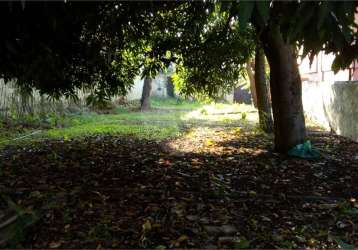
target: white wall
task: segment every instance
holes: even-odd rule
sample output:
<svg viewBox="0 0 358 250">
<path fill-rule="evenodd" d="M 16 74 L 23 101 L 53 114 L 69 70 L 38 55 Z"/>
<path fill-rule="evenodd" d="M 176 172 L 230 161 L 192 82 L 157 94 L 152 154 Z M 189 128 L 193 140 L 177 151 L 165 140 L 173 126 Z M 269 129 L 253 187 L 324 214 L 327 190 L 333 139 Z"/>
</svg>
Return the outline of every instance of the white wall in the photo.
<svg viewBox="0 0 358 250">
<path fill-rule="evenodd" d="M 132 87 L 126 96 L 127 100 L 137 100 L 141 98 L 143 86 L 144 80 L 137 76 L 134 81 L 134 83 Z"/>
<path fill-rule="evenodd" d="M 328 82 L 313 83 L 311 82 L 303 82 L 302 97 L 304 109 L 307 116 L 327 129 L 331 129 L 338 134 L 352 139 L 358 142 L 358 81 L 344 81 L 332 83 Z"/>
<path fill-rule="evenodd" d="M 154 96 L 167 97 L 167 90 L 166 86 L 167 82 L 167 76 L 166 74 L 162 74 L 160 73 L 153 79 L 152 84 L 152 88 L 151 95 Z M 137 100 L 141 98 L 144 81 L 144 80 L 137 76 L 134 81 L 134 84 L 126 96 L 127 100 Z"/>
</svg>

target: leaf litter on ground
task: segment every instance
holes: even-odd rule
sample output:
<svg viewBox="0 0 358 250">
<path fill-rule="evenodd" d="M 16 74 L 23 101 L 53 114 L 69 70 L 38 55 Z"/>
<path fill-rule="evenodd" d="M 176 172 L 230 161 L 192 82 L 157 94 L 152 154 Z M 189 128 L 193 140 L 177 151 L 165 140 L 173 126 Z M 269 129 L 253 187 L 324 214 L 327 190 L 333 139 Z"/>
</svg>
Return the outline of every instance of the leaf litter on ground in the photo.
<svg viewBox="0 0 358 250">
<path fill-rule="evenodd" d="M 127 136 L 116 136 L 104 135 L 64 140 L 48 140 L 38 144 L 7 148 L 1 152 L 0 189 L 19 206 L 36 211 L 41 219 L 28 234 L 21 246 L 34 248 L 246 248 L 334 248 L 358 245 L 358 218 L 356 212 L 358 205 L 358 164 L 354 157 L 358 151 L 357 143 L 326 133 L 313 133 L 310 139 L 323 153 L 323 158 L 312 160 L 292 158 L 273 152 L 272 138 L 252 129 L 225 127 L 194 127 L 184 136 L 173 140 L 155 141 L 134 138 Z"/>
</svg>

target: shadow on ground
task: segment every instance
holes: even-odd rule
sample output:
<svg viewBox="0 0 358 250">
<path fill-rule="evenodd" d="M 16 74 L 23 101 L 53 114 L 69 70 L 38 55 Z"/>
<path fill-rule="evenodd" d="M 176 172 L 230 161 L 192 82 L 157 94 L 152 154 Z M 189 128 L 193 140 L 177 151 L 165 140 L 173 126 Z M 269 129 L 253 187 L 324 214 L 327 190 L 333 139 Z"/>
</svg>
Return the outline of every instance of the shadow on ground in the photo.
<svg viewBox="0 0 358 250">
<path fill-rule="evenodd" d="M 186 136 L 170 141 L 160 142 L 115 136 L 99 136 L 63 141 L 45 141 L 40 144 L 10 149 L 1 153 L 0 190 L 29 211 L 36 211 L 41 219 L 28 234 L 22 246 L 34 248 L 154 248 L 300 248 L 305 247 L 336 248 L 336 237 L 352 244 L 358 244 L 358 219 L 354 213 L 356 204 L 352 198 L 357 197 L 358 187 L 357 144 L 336 136 L 323 133 L 312 134 L 312 141 L 323 152 L 323 158 L 312 161 L 285 157 L 272 151 L 272 138 L 256 131 L 236 128 L 201 128 L 190 129 Z"/>
</svg>

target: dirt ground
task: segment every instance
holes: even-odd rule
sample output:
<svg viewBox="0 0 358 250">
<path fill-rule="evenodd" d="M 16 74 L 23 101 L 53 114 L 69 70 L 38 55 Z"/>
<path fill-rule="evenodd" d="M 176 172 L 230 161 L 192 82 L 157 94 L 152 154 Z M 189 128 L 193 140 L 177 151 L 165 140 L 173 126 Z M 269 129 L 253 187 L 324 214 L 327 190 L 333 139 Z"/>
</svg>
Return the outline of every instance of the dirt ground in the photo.
<svg viewBox="0 0 358 250">
<path fill-rule="evenodd" d="M 325 132 L 311 132 L 310 138 L 314 146 L 322 152 L 322 158 L 314 160 L 291 158 L 274 152 L 271 137 L 253 129 L 218 126 L 198 127 L 190 127 L 184 136 L 168 141 L 152 141 L 120 136 L 95 136 L 64 141 L 54 140 L 27 146 L 6 148 L 1 153 L 0 191 L 29 213 L 35 213 L 39 219 L 26 233 L 19 246 L 30 248 L 252 248 L 337 248 L 337 243 L 358 245 L 358 184 L 358 144 Z"/>
</svg>

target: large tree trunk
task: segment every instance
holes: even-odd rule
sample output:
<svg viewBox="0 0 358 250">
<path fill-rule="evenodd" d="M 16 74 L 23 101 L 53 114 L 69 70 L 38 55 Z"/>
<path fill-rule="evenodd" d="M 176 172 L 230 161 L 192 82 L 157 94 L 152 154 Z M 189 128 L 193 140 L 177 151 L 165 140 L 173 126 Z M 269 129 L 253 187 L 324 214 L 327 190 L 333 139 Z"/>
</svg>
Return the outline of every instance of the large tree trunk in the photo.
<svg viewBox="0 0 358 250">
<path fill-rule="evenodd" d="M 257 105 L 259 116 L 259 120 L 260 126 L 265 132 L 270 133 L 273 131 L 273 124 L 271 112 L 271 106 L 269 101 L 269 97 L 268 88 L 266 81 L 265 62 L 265 58 L 264 53 L 262 49 L 258 43 L 256 47 L 255 60 L 255 85 L 257 100 Z"/>
<path fill-rule="evenodd" d="M 246 64 L 246 71 L 249 79 L 250 85 L 250 90 L 253 103 L 255 108 L 257 108 L 257 98 L 255 84 L 254 74 L 252 68 L 252 64 L 251 60 L 247 60 L 249 61 Z"/>
<path fill-rule="evenodd" d="M 280 152 L 286 152 L 297 144 L 303 143 L 306 139 L 306 132 L 302 100 L 302 86 L 297 63 L 297 58 L 295 49 L 285 42 L 281 33 L 278 25 L 270 24 L 261 34 L 261 39 L 270 67 L 270 82 L 274 122 L 275 144 L 275 149 Z"/>
<path fill-rule="evenodd" d="M 148 77 L 145 77 L 144 80 L 143 88 L 142 92 L 141 103 L 141 110 L 144 111 L 149 110 L 150 108 L 150 97 L 152 86 L 152 79 Z"/>
</svg>

